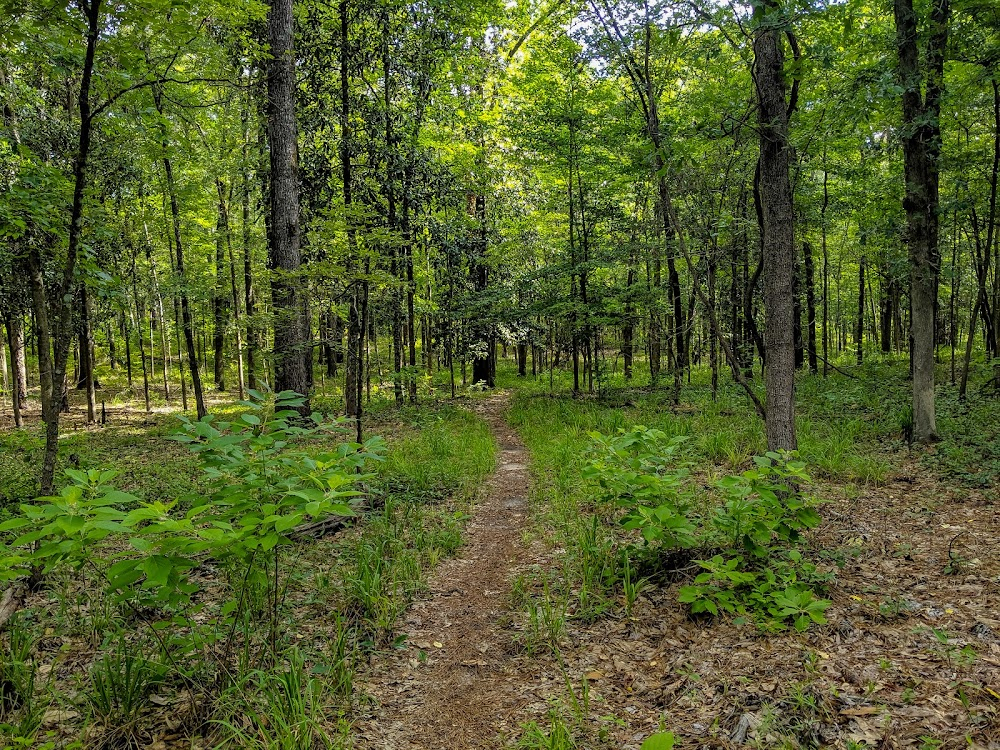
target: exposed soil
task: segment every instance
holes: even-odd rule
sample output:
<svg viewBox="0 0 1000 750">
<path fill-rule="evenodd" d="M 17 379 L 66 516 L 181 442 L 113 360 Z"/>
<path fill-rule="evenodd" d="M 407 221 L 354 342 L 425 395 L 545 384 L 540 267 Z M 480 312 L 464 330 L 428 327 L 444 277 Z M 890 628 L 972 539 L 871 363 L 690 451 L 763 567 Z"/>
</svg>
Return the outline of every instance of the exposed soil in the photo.
<svg viewBox="0 0 1000 750">
<path fill-rule="evenodd" d="M 506 621 L 511 577 L 539 558 L 524 541 L 524 534 L 530 527 L 528 454 L 516 433 L 503 421 L 507 400 L 499 395 L 479 403 L 477 411 L 491 426 L 499 447 L 497 469 L 482 488 L 483 495 L 466 527 L 464 548 L 458 557 L 443 562 L 432 575 L 427 596 L 414 604 L 400 628 L 406 639 L 404 648 L 377 660 L 358 682 L 360 688 L 374 703 L 356 724 L 356 747 L 368 750 L 462 750 L 466 748 L 496 748 L 496 738 L 516 731 L 524 708 L 521 678 L 510 668 L 511 637 Z"/>
</svg>

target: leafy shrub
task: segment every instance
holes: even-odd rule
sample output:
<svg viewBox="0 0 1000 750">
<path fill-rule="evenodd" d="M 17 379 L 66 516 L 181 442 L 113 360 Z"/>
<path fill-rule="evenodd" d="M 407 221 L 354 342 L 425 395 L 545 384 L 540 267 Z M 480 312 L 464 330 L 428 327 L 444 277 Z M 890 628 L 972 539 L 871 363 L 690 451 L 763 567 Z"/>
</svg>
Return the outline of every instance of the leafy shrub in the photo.
<svg viewBox="0 0 1000 750">
<path fill-rule="evenodd" d="M 646 541 L 667 547 L 686 548 L 696 544 L 696 527 L 692 519 L 693 499 L 687 487 L 688 469 L 674 464 L 687 437 L 681 436 L 669 437 L 662 431 L 637 425 L 629 430 L 620 430 L 615 436 L 607 437 L 597 432 L 590 433 L 594 443 L 592 457 L 584 467 L 583 478 L 596 481 L 602 492 L 602 500 L 614 502 L 627 510 L 621 524 L 627 529 L 638 529 Z"/>
<path fill-rule="evenodd" d="M 725 476 L 717 484 L 726 497 L 724 505 L 716 511 L 711 520 L 711 527 L 722 534 L 726 546 L 741 548 L 756 558 L 767 557 L 776 543 L 797 543 L 802 531 L 816 526 L 821 520 L 812 502 L 798 491 L 797 486 L 810 482 L 803 463 L 791 457 L 770 452 L 764 456 L 754 456 L 754 467 L 737 476 Z"/>
<path fill-rule="evenodd" d="M 811 623 L 825 623 L 823 613 L 830 603 L 816 596 L 827 577 L 817 573 L 815 565 L 803 559 L 800 549 L 803 531 L 814 527 L 821 521 L 813 499 L 800 490 L 810 482 L 805 465 L 795 454 L 770 453 L 753 458 L 754 466 L 738 475 L 725 476 L 714 485 L 722 501 L 711 513 L 699 515 L 690 486 L 688 469 L 680 463 L 684 437 L 668 438 L 664 432 L 639 426 L 608 437 L 594 432 L 592 454 L 584 475 L 597 483 L 605 502 L 613 502 L 625 509 L 622 526 L 640 531 L 646 544 L 668 550 L 690 548 L 722 550 L 710 559 L 695 561 L 702 569 L 691 584 L 680 588 L 680 601 L 689 605 L 693 613 L 731 614 L 753 619 L 765 627 L 778 628 L 789 622 L 802 631 Z"/>
<path fill-rule="evenodd" d="M 269 644 L 273 653 L 277 647 L 280 594 L 280 550 L 291 543 L 293 531 L 301 522 L 355 514 L 351 502 L 361 495 L 358 486 L 372 475 L 360 473 L 371 460 L 381 458 L 382 440 L 374 437 L 362 445 L 343 441 L 324 451 L 307 450 L 313 440 L 342 434 L 342 420 L 328 420 L 318 413 L 305 420 L 295 410 L 304 400 L 292 392 L 268 398 L 251 391 L 252 400 L 241 404 L 247 411 L 234 422 L 217 422 L 210 416 L 196 422 L 182 419 L 182 430 L 174 437 L 196 453 L 209 480 L 206 493 L 180 500 L 146 502 L 112 487 L 115 471 L 67 470 L 71 483 L 55 495 L 22 506 L 20 515 L 0 525 L 0 531 L 27 530 L 0 555 L 9 565 L 2 575 L 13 576 L 36 564 L 48 572 L 62 567 L 94 570 L 105 583 L 108 596 L 136 612 L 153 610 L 175 625 L 174 632 L 190 633 L 188 647 L 212 647 L 219 632 L 235 633 L 237 624 L 244 621 L 249 598 L 244 594 L 264 560 L 269 560 L 266 586 Z M 194 599 L 200 588 L 188 574 L 209 557 L 238 569 L 231 592 L 215 617 L 206 617 Z M 230 650 L 226 643 L 216 655 L 225 660 Z M 103 553 L 112 548 L 118 550 L 110 557 Z"/>
<path fill-rule="evenodd" d="M 787 551 L 787 560 L 774 559 L 763 565 L 752 566 L 741 556 L 725 557 L 719 554 L 708 560 L 701 560 L 697 563 L 703 570 L 690 585 L 680 587 L 679 601 L 690 605 L 693 613 L 709 613 L 716 616 L 722 612 L 739 615 L 738 621 L 742 622 L 748 617 L 755 619 L 759 625 L 771 629 L 779 629 L 790 620 L 797 630 L 803 631 L 812 623 L 822 624 L 826 622 L 824 612 L 831 603 L 818 597 L 814 590 L 826 579 L 815 574 L 815 566 L 802 561 L 800 553 L 795 549 Z"/>
</svg>

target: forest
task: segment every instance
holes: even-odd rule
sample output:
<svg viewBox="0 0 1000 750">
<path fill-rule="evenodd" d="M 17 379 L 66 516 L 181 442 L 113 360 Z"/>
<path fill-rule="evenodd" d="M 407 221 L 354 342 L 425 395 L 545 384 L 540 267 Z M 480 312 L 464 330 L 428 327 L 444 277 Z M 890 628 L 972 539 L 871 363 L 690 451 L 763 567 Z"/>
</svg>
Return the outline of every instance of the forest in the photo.
<svg viewBox="0 0 1000 750">
<path fill-rule="evenodd" d="M 705 748 L 1000 748 L 1000 214 L 1000 4 L 991 0 L 321 0 L 0 0 L 0 748 L 338 750 L 659 750 Z"/>
</svg>

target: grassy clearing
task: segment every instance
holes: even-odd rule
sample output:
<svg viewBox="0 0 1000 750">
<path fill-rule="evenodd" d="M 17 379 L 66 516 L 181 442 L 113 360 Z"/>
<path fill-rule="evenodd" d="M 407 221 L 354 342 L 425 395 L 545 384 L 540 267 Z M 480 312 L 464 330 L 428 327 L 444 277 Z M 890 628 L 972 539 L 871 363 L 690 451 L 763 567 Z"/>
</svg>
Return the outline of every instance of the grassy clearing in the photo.
<svg viewBox="0 0 1000 750">
<path fill-rule="evenodd" d="M 287 750 L 349 746 L 349 715 L 356 700 L 353 673 L 373 652 L 393 646 L 395 620 L 420 591 L 432 566 L 461 547 L 463 522 L 482 480 L 494 467 L 495 446 L 487 424 L 469 412 L 449 406 L 423 406 L 421 410 L 385 411 L 371 428 L 387 436 L 389 448 L 366 489 L 370 511 L 363 523 L 337 534 L 302 540 L 283 555 L 281 598 L 275 602 L 268 595 L 270 570 L 258 565 L 239 572 L 223 559 L 208 562 L 194 573 L 205 594 L 191 617 L 210 617 L 217 602 L 236 599 L 245 603 L 245 616 L 203 653 L 187 650 L 184 624 L 164 622 L 156 608 L 142 609 L 106 597 L 91 570 L 65 571 L 49 577 L 43 590 L 33 595 L 0 641 L 0 747 L 40 747 L 146 748 L 156 745 Z M 147 430 L 114 426 L 68 436 L 63 450 L 84 468 L 109 465 L 109 455 L 122 470 L 119 486 L 152 501 L 198 492 L 203 480 L 197 462 L 183 447 L 167 439 L 172 421 L 164 416 Z M 264 648 L 265 626 L 277 606 L 281 638 L 275 650 Z M 5 460 L 11 461 L 11 445 L 36 439 L 28 432 L 3 435 Z M 239 406 L 214 409 L 230 420 L 242 412 Z M 21 491 L 7 474 L 4 489 L 12 499 Z"/>
</svg>

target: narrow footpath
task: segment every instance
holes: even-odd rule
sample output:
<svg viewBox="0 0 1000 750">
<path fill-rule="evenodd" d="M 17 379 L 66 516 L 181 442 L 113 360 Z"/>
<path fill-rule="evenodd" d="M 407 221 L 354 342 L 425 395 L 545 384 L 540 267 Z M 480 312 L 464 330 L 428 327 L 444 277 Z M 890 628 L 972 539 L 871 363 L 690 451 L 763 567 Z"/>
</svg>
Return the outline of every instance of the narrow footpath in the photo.
<svg viewBox="0 0 1000 750">
<path fill-rule="evenodd" d="M 503 420 L 508 398 L 498 395 L 477 404 L 475 410 L 489 423 L 499 447 L 497 468 L 485 484 L 465 531 L 463 548 L 457 557 L 442 562 L 432 575 L 427 596 L 413 604 L 399 630 L 406 636 L 406 647 L 374 662 L 356 687 L 374 701 L 355 726 L 355 746 L 361 750 L 460 750 L 497 747 L 496 738 L 515 733 L 525 701 L 511 663 L 511 637 L 504 621 L 509 613 L 510 578 L 537 559 L 524 541 L 524 532 L 530 527 L 528 454 L 516 432 Z"/>
</svg>

